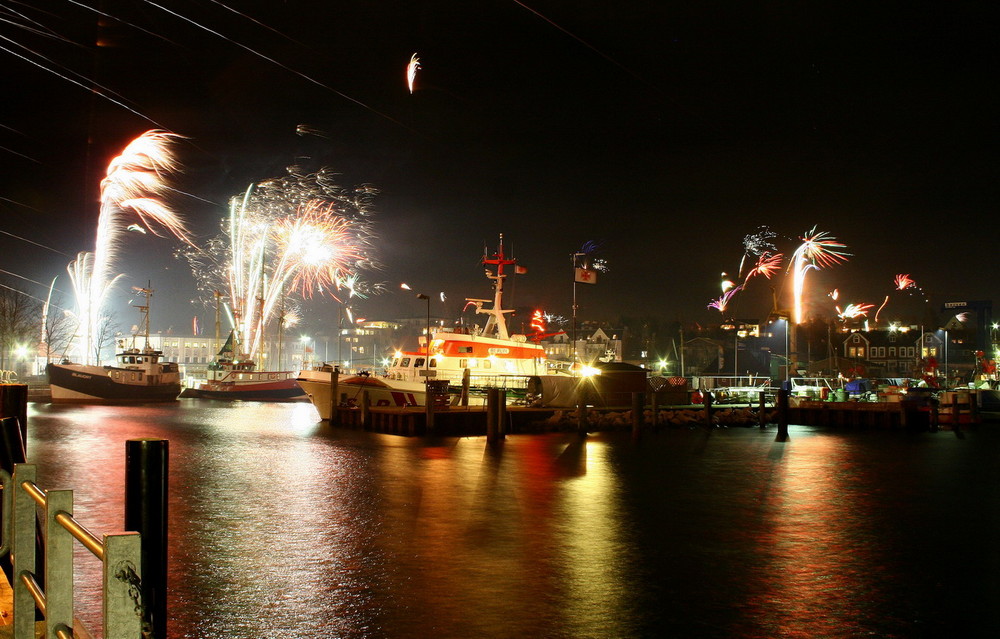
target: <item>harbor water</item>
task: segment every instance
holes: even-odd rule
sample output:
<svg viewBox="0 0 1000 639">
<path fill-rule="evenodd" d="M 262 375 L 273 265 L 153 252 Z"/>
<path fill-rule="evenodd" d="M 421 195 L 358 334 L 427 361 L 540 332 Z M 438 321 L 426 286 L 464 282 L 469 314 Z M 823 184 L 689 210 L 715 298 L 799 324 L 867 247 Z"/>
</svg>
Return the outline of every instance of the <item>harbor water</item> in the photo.
<svg viewBox="0 0 1000 639">
<path fill-rule="evenodd" d="M 37 464 L 41 487 L 75 489 L 75 517 L 98 535 L 122 529 L 125 440 L 147 436 L 170 440 L 169 636 L 173 638 L 464 637 L 997 637 L 1000 630 L 1000 425 L 986 424 L 960 434 L 790 427 L 790 441 L 776 443 L 774 428 L 670 428 L 633 441 L 627 433 L 513 435 L 493 450 L 483 438 L 411 438 L 335 429 L 320 422 L 311 404 L 228 403 L 188 399 L 169 405 L 128 407 L 33 404 L 29 407 L 28 460 Z M 100 624 L 99 566 L 82 548 L 77 555 L 78 615 L 94 628 Z"/>
</svg>

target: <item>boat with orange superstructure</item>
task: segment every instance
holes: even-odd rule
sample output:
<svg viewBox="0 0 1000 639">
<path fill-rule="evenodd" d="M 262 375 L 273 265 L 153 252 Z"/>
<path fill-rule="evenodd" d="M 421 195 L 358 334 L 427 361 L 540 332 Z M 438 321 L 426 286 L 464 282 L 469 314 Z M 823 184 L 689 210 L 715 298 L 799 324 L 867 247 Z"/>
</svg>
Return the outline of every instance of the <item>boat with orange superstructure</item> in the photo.
<svg viewBox="0 0 1000 639">
<path fill-rule="evenodd" d="M 420 406 L 426 403 L 426 381 L 447 386 L 455 394 L 465 385 L 472 390 L 496 387 L 522 393 L 527 390 L 531 379 L 549 374 L 544 348 L 524 335 L 509 333 L 505 315 L 514 312 L 502 306 L 504 281 L 509 274 L 504 267 L 516 267 L 516 259 L 505 256 L 502 235 L 497 252 L 492 256 L 484 256 L 482 262 L 486 267 L 486 276 L 493 281 L 494 299 L 467 299 L 467 307 L 473 306 L 477 314 L 487 315 L 485 326 L 465 328 L 432 330 L 428 344 L 427 336 L 421 336 L 418 351 L 400 351 L 395 354 L 385 375 L 339 377 L 337 387 L 341 406 L 360 403 L 361 393 L 368 392 L 372 406 Z M 302 371 L 296 380 L 319 411 L 322 419 L 329 419 L 331 412 L 331 368 L 324 370 Z"/>
</svg>

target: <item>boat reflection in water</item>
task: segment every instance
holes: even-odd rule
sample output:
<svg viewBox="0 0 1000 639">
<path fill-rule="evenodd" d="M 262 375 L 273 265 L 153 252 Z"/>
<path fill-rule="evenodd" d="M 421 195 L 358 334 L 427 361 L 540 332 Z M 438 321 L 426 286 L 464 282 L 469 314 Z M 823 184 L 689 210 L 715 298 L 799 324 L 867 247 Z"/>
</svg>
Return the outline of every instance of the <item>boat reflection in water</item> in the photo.
<svg viewBox="0 0 1000 639">
<path fill-rule="evenodd" d="M 668 429 L 633 440 L 627 433 L 510 435 L 500 447 L 488 448 L 484 438 L 409 438 L 330 428 L 307 403 L 221 403 L 197 399 L 173 404 L 127 407 L 30 404 L 28 450 L 42 486 L 75 488 L 75 516 L 97 534 L 120 529 L 123 509 L 124 441 L 141 436 L 170 440 L 169 636 L 174 637 L 306 638 L 325 637 L 707 637 L 1000 636 L 1000 623 L 993 613 L 1000 561 L 994 549 L 1000 500 L 995 489 L 1000 436 L 990 428 L 955 434 L 790 428 L 790 442 L 775 443 L 773 429 Z M 91 626 L 99 626 L 98 563 L 80 558 L 78 587 L 86 592 L 76 611 Z"/>
</svg>

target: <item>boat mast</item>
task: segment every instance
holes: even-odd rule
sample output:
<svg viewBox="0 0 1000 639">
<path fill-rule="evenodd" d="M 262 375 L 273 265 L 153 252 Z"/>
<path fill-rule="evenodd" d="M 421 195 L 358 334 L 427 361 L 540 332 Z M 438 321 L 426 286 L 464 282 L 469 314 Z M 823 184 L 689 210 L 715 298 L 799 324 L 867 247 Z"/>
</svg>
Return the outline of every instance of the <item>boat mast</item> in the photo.
<svg viewBox="0 0 1000 639">
<path fill-rule="evenodd" d="M 502 297 L 503 283 L 506 277 L 503 271 L 503 267 L 516 264 L 516 259 L 507 259 L 504 254 L 503 241 L 503 235 L 500 233 L 499 248 L 492 258 L 483 257 L 483 264 L 496 265 L 497 269 L 495 275 L 488 268 L 485 273 L 489 279 L 494 280 L 494 287 L 495 291 L 493 309 L 482 309 L 480 304 L 476 303 L 476 312 L 490 315 L 483 334 L 489 335 L 491 331 L 495 330 L 497 338 L 509 340 L 509 336 L 504 314 L 513 312 L 513 309 L 507 310 L 502 309 Z M 481 302 L 477 300 L 468 300 L 475 302 Z"/>
<path fill-rule="evenodd" d="M 144 337 L 144 350 L 149 350 L 149 313 L 153 291 L 151 288 L 151 281 L 148 281 L 146 288 L 136 287 L 132 288 L 144 296 L 146 301 L 145 305 L 132 305 L 139 309 L 141 318 L 140 323 L 140 332 Z M 133 348 L 135 348 L 135 339 L 136 335 L 133 335 Z"/>
</svg>

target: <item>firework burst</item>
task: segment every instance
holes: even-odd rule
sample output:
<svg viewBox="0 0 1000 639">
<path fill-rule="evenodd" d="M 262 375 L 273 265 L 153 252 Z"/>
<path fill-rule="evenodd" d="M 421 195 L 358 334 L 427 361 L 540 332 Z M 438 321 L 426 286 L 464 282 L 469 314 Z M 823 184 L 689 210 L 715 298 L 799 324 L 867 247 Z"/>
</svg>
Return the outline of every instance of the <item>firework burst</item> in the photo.
<svg viewBox="0 0 1000 639">
<path fill-rule="evenodd" d="M 102 317 L 101 311 L 109 291 L 122 275 L 113 272 L 124 235 L 132 228 L 164 236 L 164 231 L 186 242 L 191 243 L 183 220 L 159 198 L 168 188 L 164 179 L 179 168 L 171 149 L 172 142 L 182 136 L 158 130 L 150 130 L 135 139 L 109 164 L 106 177 L 101 182 L 100 210 L 94 252 L 80 252 L 68 268 L 76 300 L 81 332 L 81 345 L 85 363 L 92 363 L 96 357 L 93 341 Z M 127 225 L 128 221 L 136 218 L 139 224 Z"/>
<path fill-rule="evenodd" d="M 290 168 L 288 176 L 268 180 L 250 188 L 231 201 L 229 215 L 223 226 L 223 232 L 199 249 L 185 251 L 201 290 L 206 296 L 216 290 L 228 291 L 231 318 L 244 354 L 251 355 L 262 349 L 264 332 L 270 323 L 280 315 L 286 296 L 294 294 L 305 299 L 318 295 L 326 295 L 342 303 L 353 297 L 363 298 L 381 289 L 380 285 L 368 285 L 361 277 L 361 272 L 380 268 L 374 257 L 374 236 L 371 228 L 372 204 L 377 190 L 367 184 L 349 190 L 337 186 L 330 171 L 325 170 L 306 175 Z"/>
<path fill-rule="evenodd" d="M 873 308 L 873 304 L 861 303 L 863 304 L 848 304 L 842 311 L 838 305 L 836 309 L 838 316 L 841 320 L 854 319 L 864 316 L 867 316 L 869 310 Z"/>
<path fill-rule="evenodd" d="M 793 275 L 794 319 L 795 324 L 801 324 L 803 320 L 803 307 L 802 300 L 806 274 L 809 270 L 830 267 L 845 261 L 849 254 L 841 250 L 847 247 L 825 232 L 818 232 L 815 226 L 801 238 L 802 243 L 792 255 L 792 260 L 789 266 Z"/>
</svg>

